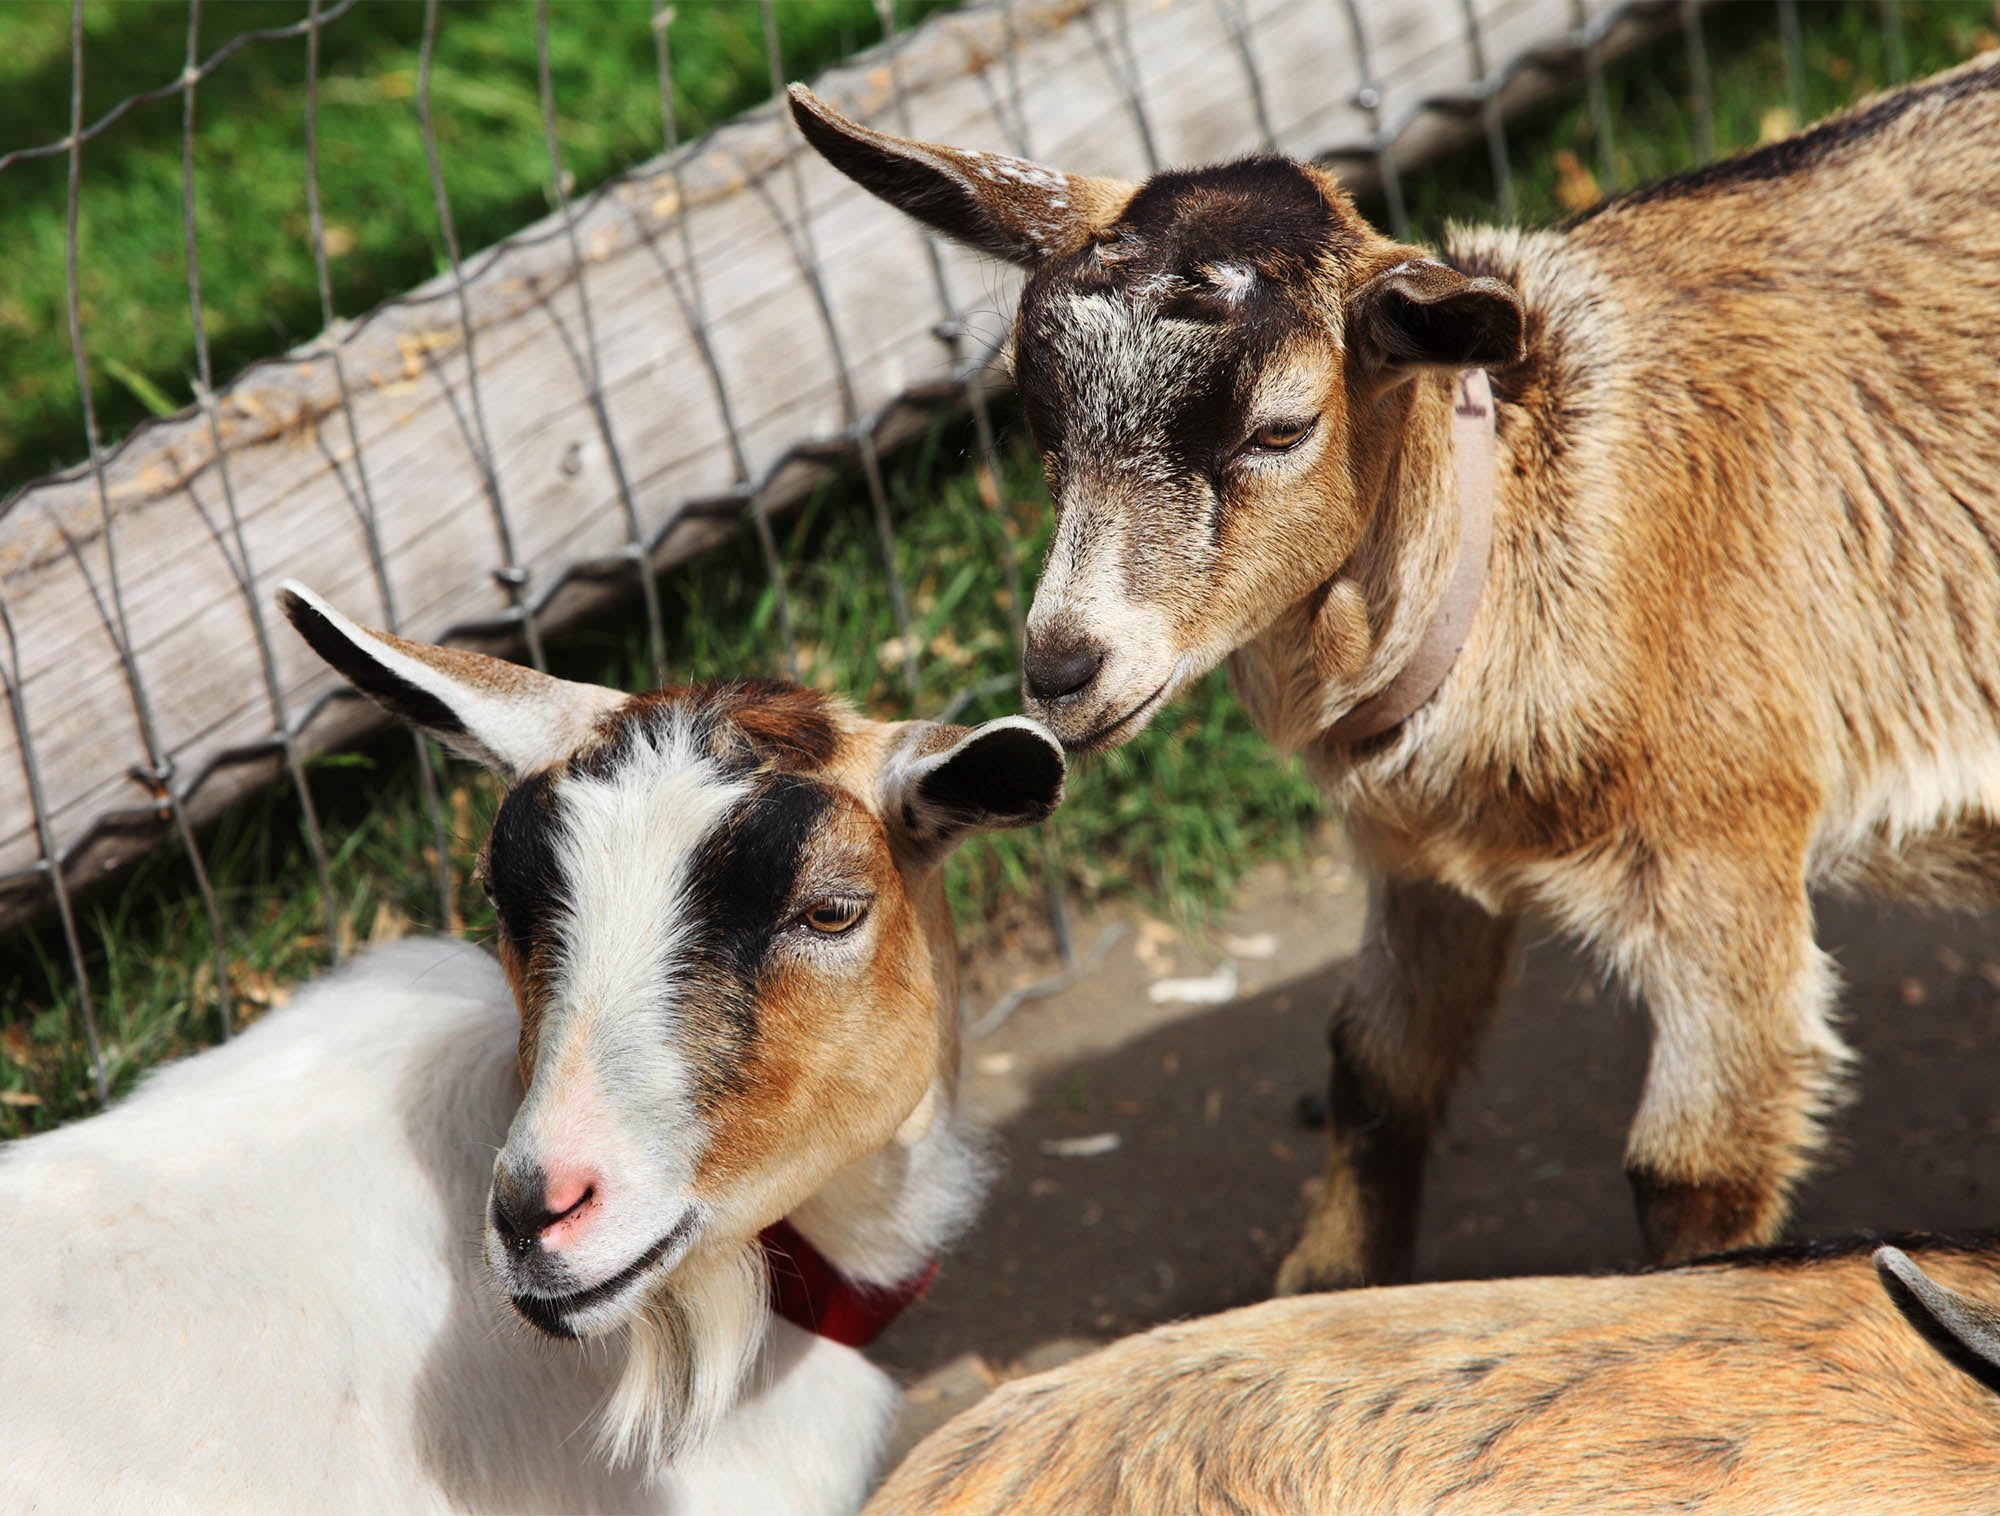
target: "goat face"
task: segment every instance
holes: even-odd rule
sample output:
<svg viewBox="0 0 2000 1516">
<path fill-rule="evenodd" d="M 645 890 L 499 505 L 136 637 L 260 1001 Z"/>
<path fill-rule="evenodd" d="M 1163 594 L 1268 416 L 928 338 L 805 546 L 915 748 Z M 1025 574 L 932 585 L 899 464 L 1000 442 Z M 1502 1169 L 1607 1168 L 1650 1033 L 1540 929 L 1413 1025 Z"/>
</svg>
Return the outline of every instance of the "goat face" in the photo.
<svg viewBox="0 0 2000 1516">
<path fill-rule="evenodd" d="M 1057 507 L 1054 536 L 1026 628 L 1026 699 L 1071 748 L 1112 747 L 1137 734 L 1174 693 L 1336 579 L 1354 556 L 1388 462 L 1381 440 L 1408 403 L 1408 379 L 1422 368 L 1474 366 L 1512 360 L 1522 341 L 1519 301 L 1499 280 L 1469 278 L 1372 231 L 1327 174 L 1275 156 L 1187 172 L 1163 172 L 1139 186 L 1069 175 L 1001 156 L 909 142 L 858 127 L 794 86 L 793 113 L 815 148 L 866 188 L 940 231 L 1029 268 L 1013 336 L 1017 384 Z"/>
<path fill-rule="evenodd" d="M 1061 798 L 1062 752 L 1047 732 L 1017 717 L 975 729 L 865 721 L 818 693 L 772 682 L 671 688 L 635 697 L 552 679 L 493 659 L 405 642 L 354 624 L 302 590 L 287 587 L 283 608 L 318 653 L 388 709 L 511 777 L 480 864 L 499 922 L 499 950 L 519 1002 L 525 1097 L 495 1164 L 484 1243 L 491 1271 L 524 1318 L 554 1335 L 593 1335 L 627 1322 L 691 1255 L 738 1250 L 844 1168 L 920 1125 L 956 1076 L 955 954 L 937 864 L 969 830 L 1037 821 Z"/>
</svg>

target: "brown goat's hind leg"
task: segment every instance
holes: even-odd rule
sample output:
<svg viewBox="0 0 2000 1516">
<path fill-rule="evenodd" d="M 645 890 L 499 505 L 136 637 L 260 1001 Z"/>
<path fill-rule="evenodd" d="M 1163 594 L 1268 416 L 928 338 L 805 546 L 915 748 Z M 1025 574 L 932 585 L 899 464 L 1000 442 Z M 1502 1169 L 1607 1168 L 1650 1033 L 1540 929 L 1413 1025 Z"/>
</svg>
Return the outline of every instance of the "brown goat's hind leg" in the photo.
<svg viewBox="0 0 2000 1516">
<path fill-rule="evenodd" d="M 1671 932 L 1641 935 L 1620 945 L 1653 1024 L 1653 1043 L 1642 1099 L 1628 1139 L 1626 1163 L 1647 1248 L 1655 1262 L 1678 1262 L 1707 1253 L 1774 1242 L 1785 1224 L 1793 1191 L 1808 1172 L 1822 1142 L 1821 1119 L 1837 1102 L 1847 1053 L 1828 1020 L 1837 984 L 1830 962 L 1812 941 L 1809 909 L 1802 883 L 1735 890 L 1707 879 L 1655 919 L 1675 922 Z"/>
<path fill-rule="evenodd" d="M 1442 885 L 1390 880 L 1373 884 L 1363 944 L 1331 1020 L 1330 1148 L 1324 1185 L 1295 1248 L 1281 1266 L 1276 1287 L 1280 1294 L 1399 1282 L 1411 1273 L 1424 1169 L 1430 1138 L 1452 1084 L 1465 1066 L 1499 1002 L 1514 935 L 1514 919 L 1494 916 Z"/>
</svg>

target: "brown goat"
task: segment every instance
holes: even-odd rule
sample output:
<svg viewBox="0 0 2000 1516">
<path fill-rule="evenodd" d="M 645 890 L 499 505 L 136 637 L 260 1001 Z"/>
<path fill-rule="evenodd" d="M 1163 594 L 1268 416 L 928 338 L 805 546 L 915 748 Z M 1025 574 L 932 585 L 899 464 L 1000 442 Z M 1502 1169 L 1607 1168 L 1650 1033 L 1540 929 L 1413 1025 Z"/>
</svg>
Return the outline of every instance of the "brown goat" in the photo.
<svg viewBox="0 0 2000 1516">
<path fill-rule="evenodd" d="M 1639 1275 L 1436 1284 L 1273 1302 L 1145 1333 L 1048 1373 L 1008 1384 L 923 1442 L 866 1508 L 870 1516 L 1157 1516 L 1391 1516 L 1395 1513 L 1759 1513 L 1897 1512 L 1912 1516 L 2000 1512 L 2000 1248 L 1992 1237 L 1968 1245 L 1923 1238 L 1878 1251 L 1879 1288 L 1864 1248 L 1797 1249 Z"/>
<path fill-rule="evenodd" d="M 1324 1193 L 1278 1280 L 1282 1291 L 1408 1278 L 1424 1156 L 1447 1095 L 1496 1009 L 1520 919 L 1535 913 L 1583 942 L 1645 1002 L 1655 1041 L 1625 1160 L 1652 1256 L 1668 1261 L 1775 1238 L 1840 1092 L 1847 1051 L 1830 1023 L 1836 975 L 1812 938 L 1811 887 L 1863 885 L 1939 902 L 1991 896 L 2000 875 L 2000 62 L 1990 58 L 1885 96 L 1790 140 L 1621 199 L 1554 231 L 1457 230 L 1441 258 L 1379 235 L 1326 173 L 1278 157 L 1156 175 L 1140 187 L 868 132 L 795 89 L 798 123 L 837 168 L 936 229 L 1030 268 L 1015 329 L 1016 379 L 1057 505 L 1056 533 L 1027 622 L 1028 705 L 1073 749 L 1117 745 L 1220 660 L 1260 730 L 1309 761 L 1376 875 L 1366 941 L 1332 1022 L 1331 1153 Z M 1459 655 L 1429 700 L 1380 735 L 1351 741 L 1352 722 L 1427 645 L 1462 538 L 1451 418 L 1455 373 L 1488 369 L 1497 412 L 1489 565 Z"/>
</svg>

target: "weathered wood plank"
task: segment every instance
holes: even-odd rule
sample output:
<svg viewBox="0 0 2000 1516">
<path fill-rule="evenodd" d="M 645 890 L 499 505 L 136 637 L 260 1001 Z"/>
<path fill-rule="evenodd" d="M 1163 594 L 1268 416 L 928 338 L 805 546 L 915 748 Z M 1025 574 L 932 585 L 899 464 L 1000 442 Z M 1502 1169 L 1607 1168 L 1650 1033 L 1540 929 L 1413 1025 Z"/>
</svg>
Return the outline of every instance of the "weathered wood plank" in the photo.
<svg viewBox="0 0 2000 1516">
<path fill-rule="evenodd" d="M 401 628 L 421 638 L 506 633 L 509 595 L 495 577 L 504 557 L 473 429 L 456 293 L 447 277 L 302 350 L 251 368 L 218 399 L 226 456 L 218 461 L 199 414 L 149 425 L 108 458 L 111 542 L 88 471 L 31 486 L 0 513 L 0 589 L 17 631 L 23 705 L 70 877 L 96 879 L 158 834 L 158 801 L 131 770 L 147 758 L 134 698 L 105 614 L 115 544 L 132 653 L 181 802 L 200 821 L 272 772 L 267 749 L 280 710 L 311 751 L 352 736 L 366 720 L 267 609 L 271 584 L 296 575 L 363 618 L 389 619 L 367 549 L 352 459 L 360 445 L 379 508 L 378 531 Z M 948 394 L 953 363 L 918 232 L 806 152 L 774 107 L 635 171 L 575 208 L 611 426 L 654 565 L 675 563 L 713 543 L 753 487 L 778 506 L 802 494 L 857 428 L 907 430 L 907 398 Z M 471 326 L 499 495 L 530 590 L 551 629 L 634 583 L 632 570 L 601 572 L 630 549 L 608 449 L 588 397 L 576 279 L 559 222 L 551 219 L 467 261 Z M 1071 169 L 1138 176 L 1147 164 L 1120 74 L 1126 45 L 1162 161 L 1208 161 L 1262 145 L 1249 77 L 1231 35 L 1238 0 L 1128 0 L 1122 41 L 1116 7 L 1080 0 L 1018 0 L 1012 11 L 1028 150 Z M 1276 145 L 1306 155 L 1366 148 L 1371 125 L 1339 0 L 1243 0 L 1241 8 Z M 988 5 L 938 17 L 905 39 L 896 59 L 916 132 L 941 139 L 1013 150 L 1000 11 Z M 1466 118 L 1421 109 L 1475 82 L 1459 0 L 1360 0 L 1384 121 L 1416 120 L 1397 146 L 1399 158 L 1468 129 Z M 33 907 L 45 892 L 16 731 L 0 727 L 0 918 Z M 997 348 L 1019 278 L 954 249 L 944 263 L 968 359 Z M 1560 41 L 1574 20 L 1573 0 L 1480 0 L 1490 65 Z M 888 59 L 878 52 L 832 72 L 817 87 L 856 116 L 895 123 Z M 794 168 L 833 319 L 830 336 L 801 262 Z M 734 440 L 691 323 L 697 281 L 716 367 L 737 426 Z M 355 397 L 350 427 L 328 353 L 337 342 Z M 223 462 L 240 510 L 245 566 L 224 509 Z M 260 624 L 274 651 L 279 687 L 267 689 L 256 650 Z M 695 257 L 687 267 L 676 219 L 684 215 Z"/>
</svg>

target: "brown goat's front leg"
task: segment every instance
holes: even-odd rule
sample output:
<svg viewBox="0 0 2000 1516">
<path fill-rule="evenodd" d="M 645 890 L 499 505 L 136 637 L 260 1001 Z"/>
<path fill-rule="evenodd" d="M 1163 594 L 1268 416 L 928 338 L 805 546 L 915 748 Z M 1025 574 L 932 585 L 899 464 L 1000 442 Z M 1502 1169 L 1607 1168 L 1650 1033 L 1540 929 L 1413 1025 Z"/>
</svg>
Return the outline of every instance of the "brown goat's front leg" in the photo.
<svg viewBox="0 0 2000 1516">
<path fill-rule="evenodd" d="M 1275 1289 L 1281 1294 L 1397 1282 L 1411 1275 L 1424 1165 L 1431 1137 L 1449 1092 L 1499 1003 L 1515 931 L 1515 918 L 1493 916 L 1451 888 L 1417 881 L 1377 880 L 1372 886 L 1363 944 L 1331 1018 L 1330 1150 L 1323 1188 L 1294 1249 L 1281 1266 Z"/>
<path fill-rule="evenodd" d="M 1625 1161 L 1648 1251 L 1656 1262 L 1675 1262 L 1715 1251 L 1774 1242 L 1784 1227 L 1793 1190 L 1808 1171 L 1822 1141 L 1820 1120 L 1836 1102 L 1848 1053 L 1829 1023 L 1837 976 L 1813 940 L 1808 897 L 1801 879 L 1740 877 L 1726 864 L 1684 872 L 1667 868 L 1642 926 L 1607 946 L 1623 962 L 1649 1013 L 1654 1037 L 1642 1098 L 1630 1132 Z"/>
</svg>

